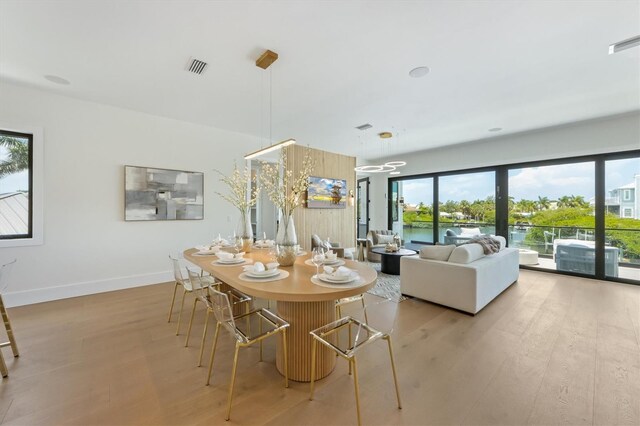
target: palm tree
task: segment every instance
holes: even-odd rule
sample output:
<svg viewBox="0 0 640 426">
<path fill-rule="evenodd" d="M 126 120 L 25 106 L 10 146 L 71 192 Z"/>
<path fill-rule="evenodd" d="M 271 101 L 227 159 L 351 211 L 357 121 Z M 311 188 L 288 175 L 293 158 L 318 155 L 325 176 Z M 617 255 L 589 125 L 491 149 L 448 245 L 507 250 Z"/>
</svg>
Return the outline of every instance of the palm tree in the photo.
<svg viewBox="0 0 640 426">
<path fill-rule="evenodd" d="M 539 210 L 544 210 L 549 209 L 551 205 L 550 201 L 548 197 L 542 197 L 538 196 L 538 198 L 537 205 Z"/>
<path fill-rule="evenodd" d="M 29 169 L 29 147 L 26 140 L 13 137 L 0 135 L 0 147 L 6 148 L 7 152 L 6 159 L 0 161 L 0 179 L 8 175 L 16 173 L 25 170 Z"/>
</svg>

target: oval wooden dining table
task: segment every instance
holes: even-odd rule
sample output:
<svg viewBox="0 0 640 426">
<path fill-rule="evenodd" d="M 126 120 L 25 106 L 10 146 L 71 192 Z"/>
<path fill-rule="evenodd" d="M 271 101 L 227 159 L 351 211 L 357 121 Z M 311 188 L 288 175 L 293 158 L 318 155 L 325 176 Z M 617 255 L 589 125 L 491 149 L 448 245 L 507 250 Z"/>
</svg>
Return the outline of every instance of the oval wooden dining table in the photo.
<svg viewBox="0 0 640 426">
<path fill-rule="evenodd" d="M 218 257 L 212 256 L 195 256 L 196 248 L 184 251 L 185 258 L 226 284 L 250 296 L 277 301 L 277 314 L 290 324 L 288 332 L 289 351 L 288 356 L 289 378 L 301 382 L 310 382 L 312 338 L 309 332 L 335 320 L 335 303 L 338 299 L 362 294 L 375 285 L 377 277 L 376 271 L 368 265 L 345 259 L 346 267 L 358 272 L 361 278 L 359 285 L 351 285 L 327 287 L 312 283 L 311 278 L 316 272 L 315 266 L 304 264 L 311 256 L 299 256 L 293 266 L 280 268 L 289 272 L 289 277 L 275 281 L 257 282 L 242 281 L 239 276 L 243 271 L 242 266 L 231 266 L 214 264 Z M 320 344 L 316 359 L 316 379 L 325 377 L 333 371 L 336 361 L 335 353 Z M 245 258 L 265 263 L 272 262 L 267 250 L 257 249 L 246 254 Z M 282 349 L 279 338 L 276 356 L 276 368 L 283 374 Z"/>
</svg>

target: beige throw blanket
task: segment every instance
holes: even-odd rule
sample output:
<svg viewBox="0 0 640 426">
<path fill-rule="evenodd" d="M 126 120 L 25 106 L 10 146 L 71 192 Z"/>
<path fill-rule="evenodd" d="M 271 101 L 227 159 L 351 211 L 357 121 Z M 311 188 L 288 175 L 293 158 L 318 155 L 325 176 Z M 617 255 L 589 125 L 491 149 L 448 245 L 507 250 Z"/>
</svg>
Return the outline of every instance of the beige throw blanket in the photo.
<svg viewBox="0 0 640 426">
<path fill-rule="evenodd" d="M 496 240 L 489 236 L 479 236 L 471 239 L 467 242 L 462 244 L 467 244 L 476 243 L 481 245 L 483 249 L 485 255 L 496 253 L 500 252 L 500 241 Z"/>
</svg>

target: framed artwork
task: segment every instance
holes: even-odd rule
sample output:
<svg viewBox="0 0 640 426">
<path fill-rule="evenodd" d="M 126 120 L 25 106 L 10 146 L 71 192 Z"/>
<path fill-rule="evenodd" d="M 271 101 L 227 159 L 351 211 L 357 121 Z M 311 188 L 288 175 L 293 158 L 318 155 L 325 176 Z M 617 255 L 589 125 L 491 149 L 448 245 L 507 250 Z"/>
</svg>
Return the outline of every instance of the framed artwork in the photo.
<svg viewBox="0 0 640 426">
<path fill-rule="evenodd" d="M 125 166 L 125 221 L 183 220 L 201 220 L 204 216 L 204 177 L 202 172 L 196 172 L 133 166 Z"/>
<path fill-rule="evenodd" d="M 347 189 L 346 180 L 342 179 L 337 179 L 317 177 L 310 176 L 309 179 L 309 185 L 307 193 L 307 208 L 313 208 L 346 209 L 347 193 Z"/>
</svg>

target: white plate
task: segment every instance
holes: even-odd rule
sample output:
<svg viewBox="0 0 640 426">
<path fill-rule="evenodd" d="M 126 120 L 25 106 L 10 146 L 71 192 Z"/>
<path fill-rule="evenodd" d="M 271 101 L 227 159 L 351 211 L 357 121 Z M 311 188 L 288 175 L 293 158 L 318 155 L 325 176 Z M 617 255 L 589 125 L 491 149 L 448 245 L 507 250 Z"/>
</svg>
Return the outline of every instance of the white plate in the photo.
<svg viewBox="0 0 640 426">
<path fill-rule="evenodd" d="M 275 269 L 271 270 L 267 270 L 262 272 L 257 273 L 252 271 L 247 271 L 243 272 L 249 277 L 254 278 L 270 278 L 275 276 L 279 274 L 281 270 Z"/>
<path fill-rule="evenodd" d="M 351 273 L 349 276 L 343 277 L 336 277 L 322 273 L 318 276 L 319 279 L 323 281 L 336 284 L 340 284 L 352 282 L 358 278 L 358 274 L 354 272 L 355 273 Z"/>
<path fill-rule="evenodd" d="M 217 251 L 213 251 L 209 250 L 207 251 L 203 250 L 201 251 L 195 252 L 194 255 L 199 256 L 207 256 L 214 255 L 218 252 Z"/>
<path fill-rule="evenodd" d="M 217 263 L 224 264 L 239 264 L 245 262 L 245 259 L 243 258 L 239 258 L 241 259 L 229 259 L 227 260 L 223 259 L 219 259 L 218 258 Z"/>
<path fill-rule="evenodd" d="M 325 259 L 324 262 L 325 265 L 333 265 L 337 264 L 341 262 L 341 259 L 337 259 L 339 258 L 333 260 L 329 260 Z"/>
</svg>

